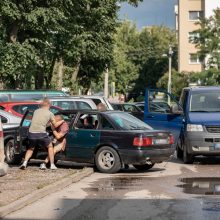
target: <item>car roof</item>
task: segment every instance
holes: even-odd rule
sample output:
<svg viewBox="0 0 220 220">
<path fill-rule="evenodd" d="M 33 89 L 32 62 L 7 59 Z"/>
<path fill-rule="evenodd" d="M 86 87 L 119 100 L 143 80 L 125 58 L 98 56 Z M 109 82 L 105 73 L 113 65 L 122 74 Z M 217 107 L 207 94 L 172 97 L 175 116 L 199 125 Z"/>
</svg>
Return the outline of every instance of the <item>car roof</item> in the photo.
<svg viewBox="0 0 220 220">
<path fill-rule="evenodd" d="M 0 102 L 0 105 L 8 105 L 19 104 L 17 105 L 26 104 L 40 104 L 38 102 L 34 101 L 14 101 L 10 102 Z"/>
<path fill-rule="evenodd" d="M 60 110 L 57 114 L 61 113 L 62 115 L 62 113 L 65 114 L 77 113 L 79 112 L 83 114 L 93 114 L 97 113 L 104 114 L 119 113 L 123 113 L 125 112 L 115 110 L 99 111 L 94 109 L 94 110 L 92 109 L 90 110 Z"/>
<path fill-rule="evenodd" d="M 190 87 L 185 87 L 184 90 L 199 91 L 213 91 L 220 90 L 220 86 L 192 86 Z"/>
</svg>

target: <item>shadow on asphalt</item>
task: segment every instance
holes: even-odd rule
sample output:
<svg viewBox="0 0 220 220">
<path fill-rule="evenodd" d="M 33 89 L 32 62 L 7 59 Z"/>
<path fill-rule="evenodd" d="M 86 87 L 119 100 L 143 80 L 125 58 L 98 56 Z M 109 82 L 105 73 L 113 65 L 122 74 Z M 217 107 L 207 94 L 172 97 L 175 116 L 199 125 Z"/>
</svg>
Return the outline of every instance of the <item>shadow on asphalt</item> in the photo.
<svg viewBox="0 0 220 220">
<path fill-rule="evenodd" d="M 200 165 L 215 165 L 220 164 L 220 157 L 211 156 L 207 157 L 203 156 L 198 156 L 197 158 L 196 156 L 193 164 Z M 168 162 L 172 162 L 171 163 L 183 164 L 183 161 L 181 159 L 173 158 L 173 159 Z"/>
</svg>

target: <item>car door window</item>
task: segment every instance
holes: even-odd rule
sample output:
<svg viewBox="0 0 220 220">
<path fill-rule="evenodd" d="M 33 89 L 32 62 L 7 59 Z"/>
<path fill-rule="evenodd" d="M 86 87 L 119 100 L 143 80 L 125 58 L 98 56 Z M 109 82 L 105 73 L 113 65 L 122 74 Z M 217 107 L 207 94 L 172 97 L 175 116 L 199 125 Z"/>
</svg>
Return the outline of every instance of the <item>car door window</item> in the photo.
<svg viewBox="0 0 220 220">
<path fill-rule="evenodd" d="M 99 120 L 97 114 L 81 114 L 75 126 L 78 129 L 90 129 L 94 130 L 98 128 L 99 126 Z"/>
<path fill-rule="evenodd" d="M 68 110 L 77 109 L 76 104 L 76 102 L 74 101 L 63 101 L 59 100 L 61 101 L 53 101 L 51 102 L 53 106 L 55 106 L 59 107 L 64 110 Z"/>
<path fill-rule="evenodd" d="M 104 130 L 114 130 L 114 128 L 110 122 L 103 116 L 101 116 L 101 128 Z"/>
<path fill-rule="evenodd" d="M 136 107 L 132 105 L 125 104 L 124 107 L 125 111 L 128 112 L 137 112 L 138 111 Z"/>
<path fill-rule="evenodd" d="M 149 98 L 149 112 L 154 113 L 162 113 L 166 114 L 171 113 L 171 105 L 174 100 L 167 93 L 163 92 L 154 91 L 150 91 Z"/>
<path fill-rule="evenodd" d="M 88 103 L 81 101 L 76 101 L 78 109 L 82 110 L 85 109 L 92 109 L 90 105 Z"/>
</svg>

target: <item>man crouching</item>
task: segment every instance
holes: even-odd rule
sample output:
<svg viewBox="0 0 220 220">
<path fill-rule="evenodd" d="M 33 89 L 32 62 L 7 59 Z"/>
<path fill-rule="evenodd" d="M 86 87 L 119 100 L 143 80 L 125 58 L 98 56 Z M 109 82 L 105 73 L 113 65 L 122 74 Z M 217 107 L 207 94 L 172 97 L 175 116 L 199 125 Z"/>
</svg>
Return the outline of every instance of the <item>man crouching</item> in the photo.
<svg viewBox="0 0 220 220">
<path fill-rule="evenodd" d="M 64 121 L 62 116 L 61 115 L 57 115 L 56 114 L 55 119 L 57 123 L 62 122 L 56 129 L 52 124 L 51 127 L 52 131 L 55 138 L 52 142 L 54 146 L 54 157 L 58 152 L 65 151 L 66 142 L 66 138 L 65 137 L 69 130 L 69 128 L 68 124 Z M 46 169 L 46 165 L 49 161 L 49 155 L 45 160 L 40 166 L 40 169 L 44 170 Z"/>
</svg>

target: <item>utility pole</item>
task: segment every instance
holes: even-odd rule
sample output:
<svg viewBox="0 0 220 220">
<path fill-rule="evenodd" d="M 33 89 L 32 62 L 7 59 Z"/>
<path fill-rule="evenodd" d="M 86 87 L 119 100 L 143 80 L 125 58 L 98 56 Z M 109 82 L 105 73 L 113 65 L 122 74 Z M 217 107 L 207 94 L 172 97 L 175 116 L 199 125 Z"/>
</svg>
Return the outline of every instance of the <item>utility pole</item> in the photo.
<svg viewBox="0 0 220 220">
<path fill-rule="evenodd" d="M 171 45 L 169 47 L 168 59 L 169 57 L 169 72 L 168 81 L 168 85 L 167 89 L 168 93 L 172 94 L 171 93 L 172 83 L 171 79 L 172 81 L 171 76 L 172 78 L 172 59 L 173 51 Z M 170 97 L 171 96 L 168 96 L 168 102 L 169 106 L 171 102 Z"/>
<path fill-rule="evenodd" d="M 108 98 L 109 93 L 108 89 L 109 90 L 108 82 L 109 80 L 109 72 L 108 67 L 106 64 L 106 69 L 104 75 L 104 97 L 107 98 Z"/>
</svg>

